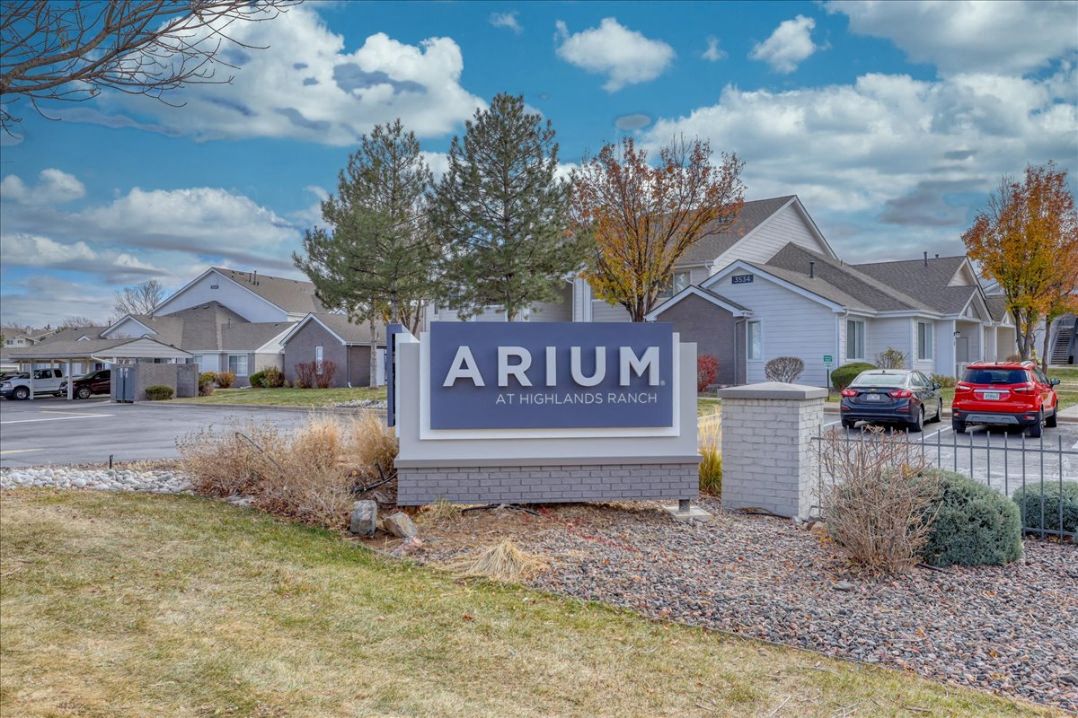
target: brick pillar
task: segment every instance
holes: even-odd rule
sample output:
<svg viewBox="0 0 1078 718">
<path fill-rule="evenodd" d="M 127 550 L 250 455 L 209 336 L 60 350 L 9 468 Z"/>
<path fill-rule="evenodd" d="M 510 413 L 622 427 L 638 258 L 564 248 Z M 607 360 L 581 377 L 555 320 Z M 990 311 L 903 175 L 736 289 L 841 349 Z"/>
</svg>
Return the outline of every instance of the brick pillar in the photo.
<svg viewBox="0 0 1078 718">
<path fill-rule="evenodd" d="M 723 506 L 728 509 L 760 508 L 782 516 L 810 517 L 816 502 L 817 459 L 813 440 L 822 424 L 826 389 L 793 384 L 767 382 L 720 390 L 722 412 Z"/>
</svg>

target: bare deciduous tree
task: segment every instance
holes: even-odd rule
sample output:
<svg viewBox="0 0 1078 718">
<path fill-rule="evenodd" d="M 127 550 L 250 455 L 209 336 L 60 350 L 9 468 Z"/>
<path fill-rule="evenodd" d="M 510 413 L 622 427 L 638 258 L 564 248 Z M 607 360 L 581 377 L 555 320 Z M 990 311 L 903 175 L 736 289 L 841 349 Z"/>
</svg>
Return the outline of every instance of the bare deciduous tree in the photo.
<svg viewBox="0 0 1078 718">
<path fill-rule="evenodd" d="M 789 383 L 795 382 L 804 371 L 804 362 L 800 358 L 794 357 L 778 357 L 767 362 L 765 366 L 765 377 L 770 381 Z"/>
<path fill-rule="evenodd" d="M 0 98 L 0 124 L 7 132 L 20 118 L 12 113 L 10 102 L 18 97 L 27 98 L 38 112 L 38 100 L 82 101 L 96 96 L 105 88 L 162 99 L 162 93 L 191 83 L 228 83 L 233 76 L 218 76 L 215 71 L 218 64 L 236 68 L 220 57 L 221 48 L 228 44 L 254 49 L 228 34 L 233 23 L 269 20 L 300 0 L 99 0 L 95 1 L 3 0 L 0 4 Z"/>
<path fill-rule="evenodd" d="M 57 329 L 73 329 L 94 326 L 94 322 L 89 318 L 82 316 L 70 316 L 65 319 L 58 325 Z"/>
<path fill-rule="evenodd" d="M 127 287 L 117 292 L 113 311 L 116 319 L 121 318 L 126 315 L 139 315 L 150 314 L 156 306 L 164 298 L 164 287 L 156 280 L 149 280 L 138 285 Z"/>
</svg>

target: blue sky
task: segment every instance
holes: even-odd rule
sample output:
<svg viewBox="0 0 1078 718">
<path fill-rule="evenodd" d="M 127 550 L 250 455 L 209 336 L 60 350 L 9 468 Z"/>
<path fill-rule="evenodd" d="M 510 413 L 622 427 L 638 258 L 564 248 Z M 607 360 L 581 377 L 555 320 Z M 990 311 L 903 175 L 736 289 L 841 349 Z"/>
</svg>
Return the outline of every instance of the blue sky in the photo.
<svg viewBox="0 0 1078 718">
<path fill-rule="evenodd" d="M 0 147 L 0 317 L 5 322 L 54 323 L 73 313 L 104 321 L 115 289 L 153 277 L 175 289 L 210 263 L 291 275 L 290 256 L 360 134 L 397 116 L 416 131 L 436 173 L 450 139 L 474 111 L 501 90 L 519 94 L 554 123 L 567 167 L 606 142 L 628 134 L 653 147 L 678 134 L 709 139 L 715 150 L 737 152 L 744 161 L 748 199 L 797 193 L 842 258 L 859 261 L 961 252 L 960 235 L 1002 173 L 1020 173 L 1027 163 L 1053 160 L 1073 172 L 1078 164 L 1078 3 L 439 3 L 306 3 L 274 21 L 240 27 L 244 41 L 270 49 L 231 52 L 229 59 L 239 66 L 231 85 L 192 86 L 169 97 L 178 109 L 144 98 L 107 94 L 89 102 L 48 106 L 49 120 L 16 103 L 24 122 Z"/>
</svg>

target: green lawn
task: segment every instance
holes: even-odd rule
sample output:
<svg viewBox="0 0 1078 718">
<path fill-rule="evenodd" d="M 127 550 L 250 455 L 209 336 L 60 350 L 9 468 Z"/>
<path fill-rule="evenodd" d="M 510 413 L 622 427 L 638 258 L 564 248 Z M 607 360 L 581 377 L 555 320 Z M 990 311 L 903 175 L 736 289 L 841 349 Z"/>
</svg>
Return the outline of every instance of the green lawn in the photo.
<svg viewBox="0 0 1078 718">
<path fill-rule="evenodd" d="M 244 388 L 216 389 L 212 395 L 172 400 L 172 402 L 207 404 L 234 404 L 295 407 L 323 407 L 355 399 L 386 400 L 386 389 L 382 388 L 341 388 L 319 389 L 278 388 L 274 389 Z"/>
<path fill-rule="evenodd" d="M 4 491 L 0 524 L 0 714 L 14 716 L 453 716 L 866 715 L 1050 715 L 1050 711 L 884 669 L 830 660 L 819 655 L 642 618 L 630 613 L 508 586 L 458 582 L 440 572 L 382 558 L 331 533 L 281 522 L 254 511 L 198 498 L 93 492 Z"/>
</svg>

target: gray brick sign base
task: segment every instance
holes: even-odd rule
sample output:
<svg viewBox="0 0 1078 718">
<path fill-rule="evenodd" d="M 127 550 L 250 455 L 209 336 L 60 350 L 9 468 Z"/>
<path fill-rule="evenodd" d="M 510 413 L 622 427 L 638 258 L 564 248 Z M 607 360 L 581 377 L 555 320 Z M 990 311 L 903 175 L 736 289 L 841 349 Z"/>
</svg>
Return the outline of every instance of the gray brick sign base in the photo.
<svg viewBox="0 0 1078 718">
<path fill-rule="evenodd" d="M 398 505 L 418 505 L 431 503 L 439 499 L 463 503 L 543 503 L 615 500 L 678 499 L 696 498 L 698 491 L 698 466 L 696 461 L 681 463 L 625 464 L 586 464 L 480 467 L 399 467 L 398 472 Z"/>
</svg>

